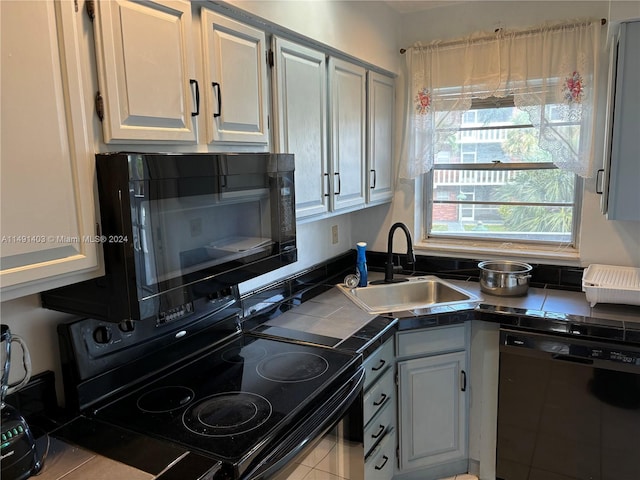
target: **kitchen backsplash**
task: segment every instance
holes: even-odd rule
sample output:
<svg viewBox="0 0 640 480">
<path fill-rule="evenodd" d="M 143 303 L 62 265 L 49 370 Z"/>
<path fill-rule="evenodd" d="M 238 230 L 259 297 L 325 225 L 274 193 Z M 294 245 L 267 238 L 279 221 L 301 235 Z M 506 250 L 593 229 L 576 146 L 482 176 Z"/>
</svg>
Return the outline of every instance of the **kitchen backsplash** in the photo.
<svg viewBox="0 0 640 480">
<path fill-rule="evenodd" d="M 414 272 L 421 274 L 432 274 L 448 279 L 469 280 L 478 281 L 480 272 L 478 266 L 479 260 L 443 257 L 416 255 L 416 264 L 414 269 L 406 265 L 404 255 L 393 255 L 396 262 L 400 259 L 404 269 L 403 273 L 408 274 Z M 535 264 L 531 264 L 533 268 L 530 283 L 531 287 L 559 289 L 574 291 L 581 291 L 583 268 L 576 267 Z M 367 261 L 369 269 L 383 272 L 388 253 L 371 251 L 367 253 Z M 355 262 L 355 249 L 352 253 Z"/>
<path fill-rule="evenodd" d="M 247 294 L 243 296 L 243 307 L 245 314 L 245 328 L 252 328 L 292 308 L 342 282 L 345 276 L 355 270 L 356 253 L 354 249 L 314 267 L 297 276 L 273 284 Z M 478 267 L 479 260 L 417 255 L 415 269 L 406 266 L 404 255 L 394 255 L 395 262 L 399 257 L 404 269 L 402 274 L 437 275 L 446 279 L 473 281 L 479 281 L 480 271 Z M 533 268 L 530 284 L 533 287 L 557 289 L 580 292 L 583 268 L 562 266 L 532 264 Z M 366 256 L 369 270 L 383 272 L 387 256 L 385 252 L 367 251 Z"/>
</svg>

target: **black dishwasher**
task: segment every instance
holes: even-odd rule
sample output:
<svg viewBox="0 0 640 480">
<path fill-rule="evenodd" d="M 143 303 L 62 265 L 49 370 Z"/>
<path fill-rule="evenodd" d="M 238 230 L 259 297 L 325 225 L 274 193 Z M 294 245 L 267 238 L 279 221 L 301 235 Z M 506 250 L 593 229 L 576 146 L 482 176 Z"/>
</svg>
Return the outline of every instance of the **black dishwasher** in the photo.
<svg viewBox="0 0 640 480">
<path fill-rule="evenodd" d="M 640 480 L 640 348 L 634 346 L 516 330 L 502 329 L 500 333 L 500 358 L 496 476 L 498 480 Z"/>
</svg>

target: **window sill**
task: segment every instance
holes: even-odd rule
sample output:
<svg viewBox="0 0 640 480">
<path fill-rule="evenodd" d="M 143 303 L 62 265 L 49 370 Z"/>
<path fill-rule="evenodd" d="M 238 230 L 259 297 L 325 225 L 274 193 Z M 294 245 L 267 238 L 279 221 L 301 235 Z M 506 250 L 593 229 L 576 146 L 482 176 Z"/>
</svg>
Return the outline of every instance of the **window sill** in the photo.
<svg viewBox="0 0 640 480">
<path fill-rule="evenodd" d="M 549 263 L 572 266 L 580 266 L 580 259 L 578 250 L 568 246 L 550 246 L 523 244 L 512 242 L 462 242 L 439 240 L 424 240 L 415 243 L 414 247 L 416 252 L 428 255 L 471 258 L 512 259 L 525 260 L 530 263 Z"/>
</svg>

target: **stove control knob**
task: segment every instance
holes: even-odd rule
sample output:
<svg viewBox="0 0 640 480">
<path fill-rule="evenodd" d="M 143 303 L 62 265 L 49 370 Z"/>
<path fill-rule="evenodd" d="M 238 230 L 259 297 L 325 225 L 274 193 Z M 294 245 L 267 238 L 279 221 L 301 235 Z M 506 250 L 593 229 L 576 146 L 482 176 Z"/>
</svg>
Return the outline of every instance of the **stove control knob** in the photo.
<svg viewBox="0 0 640 480">
<path fill-rule="evenodd" d="M 112 338 L 112 333 L 110 327 L 102 325 L 94 329 L 93 333 L 93 337 L 96 343 L 101 344 L 106 344 L 110 342 Z"/>
<path fill-rule="evenodd" d="M 126 319 L 121 321 L 118 325 L 119 328 L 122 332 L 127 333 L 133 332 L 135 328 L 135 321 L 130 319 Z"/>
</svg>

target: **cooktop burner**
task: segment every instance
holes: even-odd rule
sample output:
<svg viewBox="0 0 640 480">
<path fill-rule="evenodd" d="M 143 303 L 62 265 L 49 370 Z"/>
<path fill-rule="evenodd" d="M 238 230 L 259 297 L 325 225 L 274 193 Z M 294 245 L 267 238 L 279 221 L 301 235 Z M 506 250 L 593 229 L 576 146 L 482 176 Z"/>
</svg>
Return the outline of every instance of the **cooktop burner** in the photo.
<svg viewBox="0 0 640 480">
<path fill-rule="evenodd" d="M 182 407 L 190 403 L 194 397 L 194 392 L 190 388 L 179 386 L 168 386 L 158 388 L 145 393 L 140 396 L 137 401 L 138 408 L 144 412 L 153 413 L 160 413 L 169 412 Z"/>
<path fill-rule="evenodd" d="M 260 453 L 255 445 L 263 445 L 287 431 L 287 427 L 297 422 L 301 416 L 320 407 L 315 403 L 336 391 L 329 386 L 347 375 L 351 378 L 360 358 L 338 350 L 241 334 L 221 345 L 173 367 L 160 378 L 96 409 L 94 415 L 101 420 L 178 444 L 226 462 L 238 463 Z"/>
<path fill-rule="evenodd" d="M 263 348 L 255 348 L 248 351 L 243 351 L 242 347 L 234 347 L 236 346 L 225 349 L 222 353 L 222 359 L 227 362 L 234 363 L 257 363 L 265 357 L 267 356 L 267 351 Z"/>
<path fill-rule="evenodd" d="M 299 352 L 286 352 L 268 358 L 262 361 L 257 367 L 257 371 L 259 375 L 266 379 L 279 382 L 300 382 L 314 379 L 322 375 L 328 370 L 329 366 L 328 362 L 322 357 L 313 353 Z"/>
<path fill-rule="evenodd" d="M 185 411 L 183 418 L 184 425 L 191 431 L 197 434 L 213 437 L 220 437 L 245 433 L 262 425 L 271 416 L 272 408 L 270 402 L 260 395 L 244 392 L 231 392 L 214 395 L 202 400 Z"/>
</svg>

